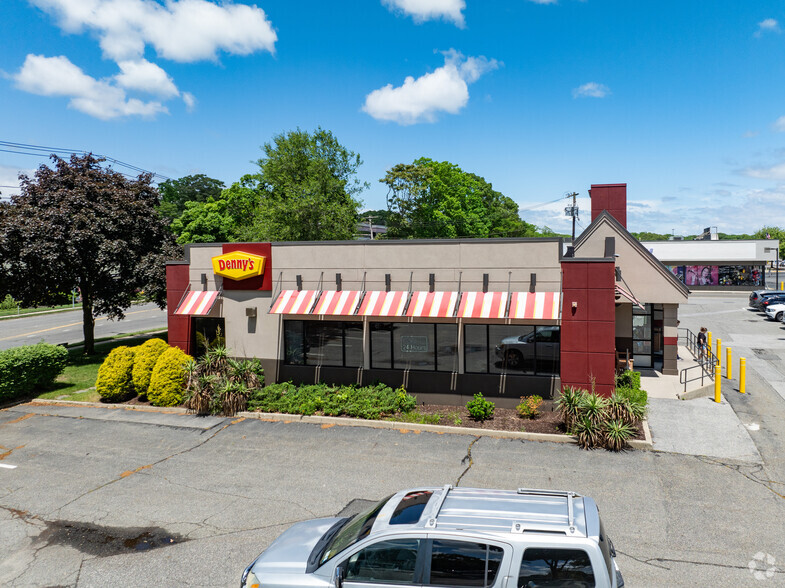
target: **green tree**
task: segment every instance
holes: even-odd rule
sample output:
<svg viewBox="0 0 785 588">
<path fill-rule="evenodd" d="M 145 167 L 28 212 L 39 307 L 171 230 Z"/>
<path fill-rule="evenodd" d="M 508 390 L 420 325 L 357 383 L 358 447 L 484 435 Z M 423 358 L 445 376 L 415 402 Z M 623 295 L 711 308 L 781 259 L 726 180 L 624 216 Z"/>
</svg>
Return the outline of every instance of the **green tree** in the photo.
<svg viewBox="0 0 785 588">
<path fill-rule="evenodd" d="M 170 222 L 180 217 L 186 209 L 186 202 L 206 202 L 211 198 L 216 199 L 220 198 L 222 190 L 225 188 L 224 183 L 219 180 L 211 178 L 203 174 L 196 174 L 162 182 L 158 186 L 160 197 L 159 211 L 163 217 L 169 220 Z"/>
<path fill-rule="evenodd" d="M 82 156 L 72 155 L 69 161 L 52 155 L 53 169 L 42 164 L 31 178 L 20 174 L 21 194 L 12 196 L 10 204 L 0 207 L 0 285 L 25 305 L 34 306 L 48 303 L 78 287 L 82 297 L 84 344 L 84 353 L 93 354 L 95 315 L 104 314 L 114 319 L 122 319 L 138 290 L 144 288 L 163 309 L 166 301 L 163 267 L 166 253 L 172 251 L 173 237 L 166 223 L 157 212 L 158 192 L 151 184 L 151 174 L 144 174 L 132 181 L 114 170 L 101 168 L 102 159 L 89 154 Z"/>
<path fill-rule="evenodd" d="M 250 236 L 259 240 L 282 241 L 302 241 L 352 239 L 356 231 L 357 214 L 362 202 L 355 197 L 369 186 L 357 179 L 357 171 L 362 162 L 359 155 L 343 147 L 331 132 L 318 128 L 312 133 L 299 129 L 275 136 L 272 143 L 266 143 L 262 148 L 265 155 L 257 161 L 259 173 L 249 178 L 246 187 L 256 190 L 260 196 Z"/>
<path fill-rule="evenodd" d="M 652 232 L 642 231 L 643 232 L 631 233 L 637 240 L 642 241 L 665 241 L 670 239 L 671 235 L 667 234 L 660 234 Z"/>
<path fill-rule="evenodd" d="M 445 238 L 468 237 L 513 237 L 534 236 L 537 228 L 519 218 L 517 203 L 493 189 L 492 185 L 476 174 L 466 172 L 456 165 L 449 162 L 437 162 L 427 158 L 420 158 L 409 164 L 397 164 L 379 181 L 388 186 L 387 203 L 389 211 L 387 238 Z"/>
<path fill-rule="evenodd" d="M 766 239 L 779 240 L 779 247 L 778 258 L 781 259 L 785 258 L 785 230 L 774 226 L 764 226 L 751 237 L 754 239 Z M 774 256 L 772 252 L 771 257 L 772 261 L 774 260 Z"/>
</svg>

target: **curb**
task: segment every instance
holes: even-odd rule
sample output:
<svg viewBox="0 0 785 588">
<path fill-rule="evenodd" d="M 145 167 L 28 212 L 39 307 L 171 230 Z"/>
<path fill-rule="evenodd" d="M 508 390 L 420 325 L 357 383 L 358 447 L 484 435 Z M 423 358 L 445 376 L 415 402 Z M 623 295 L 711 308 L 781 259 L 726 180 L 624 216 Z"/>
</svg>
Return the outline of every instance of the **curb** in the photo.
<svg viewBox="0 0 785 588">
<path fill-rule="evenodd" d="M 709 397 L 713 395 L 714 384 L 710 384 L 684 393 L 678 394 L 678 398 L 681 400 L 692 400 L 707 397 Z"/>
<path fill-rule="evenodd" d="M 241 411 L 234 418 L 238 417 L 270 422 L 317 424 L 322 425 L 359 427 L 380 429 L 397 430 L 401 432 L 428 432 L 440 434 L 455 434 L 508 439 L 516 439 L 529 441 L 577 444 L 577 440 L 570 435 L 507 431 L 426 424 L 409 423 L 394 421 L 381 421 L 360 419 L 347 417 L 313 416 Z M 154 407 L 143 405 L 110 404 L 61 400 L 34 399 L 27 404 L 42 406 L 55 405 L 118 409 L 188 415 L 192 414 L 187 409 L 179 407 Z M 652 450 L 653 446 L 647 420 L 642 420 L 645 440 L 632 440 L 628 442 L 631 449 Z"/>
</svg>

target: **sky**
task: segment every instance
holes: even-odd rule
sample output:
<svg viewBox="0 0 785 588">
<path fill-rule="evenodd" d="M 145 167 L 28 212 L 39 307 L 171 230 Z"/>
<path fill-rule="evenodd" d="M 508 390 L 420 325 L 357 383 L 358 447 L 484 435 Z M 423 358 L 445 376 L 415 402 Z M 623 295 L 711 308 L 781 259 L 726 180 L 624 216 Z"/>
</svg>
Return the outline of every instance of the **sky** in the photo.
<svg viewBox="0 0 785 588">
<path fill-rule="evenodd" d="M 494 188 L 517 202 L 525 221 L 569 233 L 570 219 L 564 216 L 565 194 L 578 191 L 579 231 L 590 223 L 590 184 L 628 183 L 628 229 L 682 235 L 699 233 L 709 225 L 727 233 L 752 233 L 766 225 L 785 225 L 785 2 L 769 0 L 634 0 L 259 0 L 255 2 L 192 0 L 3 0 L 0 5 L 0 190 L 4 197 L 17 192 L 19 172 L 31 174 L 47 157 L 22 154 L 7 143 L 90 151 L 173 179 L 200 172 L 229 184 L 255 171 L 262 145 L 288 130 L 325 128 L 364 160 L 358 175 L 371 186 L 360 195 L 366 209 L 385 208 L 386 187 L 378 181 L 390 167 L 422 157 L 451 162 L 490 181 Z"/>
</svg>

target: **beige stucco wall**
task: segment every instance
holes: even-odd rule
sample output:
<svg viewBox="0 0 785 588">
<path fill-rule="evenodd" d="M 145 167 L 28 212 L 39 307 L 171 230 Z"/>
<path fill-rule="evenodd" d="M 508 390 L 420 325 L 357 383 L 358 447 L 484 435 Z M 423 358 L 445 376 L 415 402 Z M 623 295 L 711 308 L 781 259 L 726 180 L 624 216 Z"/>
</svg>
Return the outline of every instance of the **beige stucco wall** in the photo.
<svg viewBox="0 0 785 588">
<path fill-rule="evenodd" d="M 365 273 L 365 290 L 385 290 L 385 274 L 391 274 L 391 290 L 408 290 L 411 274 L 413 290 L 429 290 L 429 273 L 435 273 L 435 290 L 457 291 L 460 279 L 462 291 L 482 290 L 483 274 L 489 273 L 489 291 L 507 291 L 509 278 L 511 291 L 530 291 L 530 274 L 536 273 L 536 291 L 561 292 L 560 240 L 479 240 L 447 242 L 394 241 L 319 243 L 274 243 L 267 271 L 272 272 L 273 292 L 240 291 L 232 290 L 226 291 L 209 316 L 225 317 L 227 328 L 227 345 L 233 355 L 277 360 L 281 355 L 282 338 L 279 333 L 283 317 L 267 313 L 273 303 L 272 294 L 281 290 L 297 288 L 296 276 L 301 274 L 303 290 L 319 290 L 319 278 L 323 275 L 321 290 L 335 289 L 335 273 L 341 273 L 342 290 L 360 290 Z M 207 275 L 207 289 L 219 289 L 223 279 L 213 275 L 211 257 L 222 254 L 220 244 L 189 246 L 190 271 L 189 276 L 192 290 L 202 290 L 201 273 Z M 256 308 L 256 319 L 246 317 L 246 308 Z"/>
<path fill-rule="evenodd" d="M 662 272 L 659 262 L 650 258 L 642 253 L 638 248 L 628 241 L 609 223 L 600 223 L 588 238 L 575 249 L 575 256 L 581 258 L 604 257 L 605 237 L 615 237 L 616 267 L 621 269 L 622 279 L 618 283 L 624 288 L 632 293 L 641 303 L 665 303 L 672 304 L 687 303 L 688 295 L 672 283 Z"/>
</svg>

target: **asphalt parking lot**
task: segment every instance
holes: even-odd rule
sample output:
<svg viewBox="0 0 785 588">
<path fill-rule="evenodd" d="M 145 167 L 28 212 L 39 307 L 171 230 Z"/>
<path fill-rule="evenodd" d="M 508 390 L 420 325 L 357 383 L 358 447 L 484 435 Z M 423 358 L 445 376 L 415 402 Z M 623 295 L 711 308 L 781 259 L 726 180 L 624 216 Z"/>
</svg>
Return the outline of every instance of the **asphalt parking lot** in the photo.
<svg viewBox="0 0 785 588">
<path fill-rule="evenodd" d="M 742 398 L 728 381 L 722 390 L 744 423 L 759 426 L 750 432 L 765 462 L 757 464 L 670 453 L 583 451 L 574 446 L 458 435 L 258 421 L 254 419 L 221 419 L 119 409 L 21 405 L 0 411 L 0 475 L 0 585 L 6 586 L 237 586 L 242 568 L 290 524 L 305 519 L 352 511 L 405 487 L 451 483 L 466 486 L 514 488 L 521 486 L 568 489 L 595 497 L 619 555 L 619 562 L 629 586 L 775 586 L 785 584 L 783 444 L 785 440 L 785 399 L 756 371 L 779 370 L 777 360 L 756 358 L 748 375 L 749 396 Z M 703 323 L 743 349 L 744 336 L 751 336 L 756 350 L 768 344 L 772 357 L 785 358 L 785 331 L 743 308 L 744 299 L 696 298 L 682 309 L 682 327 Z"/>
</svg>

